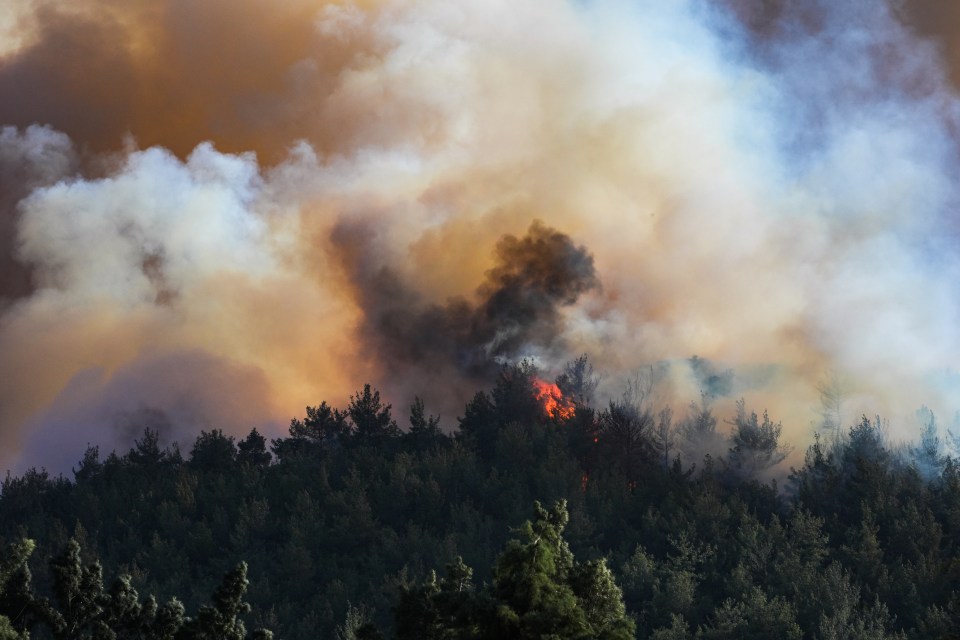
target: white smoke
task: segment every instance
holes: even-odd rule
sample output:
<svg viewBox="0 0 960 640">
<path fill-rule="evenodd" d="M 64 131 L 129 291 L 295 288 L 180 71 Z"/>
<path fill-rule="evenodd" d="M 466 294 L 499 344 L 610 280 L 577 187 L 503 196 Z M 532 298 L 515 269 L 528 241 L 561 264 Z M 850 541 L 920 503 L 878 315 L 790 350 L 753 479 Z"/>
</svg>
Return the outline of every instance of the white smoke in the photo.
<svg viewBox="0 0 960 640">
<path fill-rule="evenodd" d="M 491 265 L 497 239 L 540 219 L 591 249 L 602 286 L 565 311 L 568 356 L 589 352 L 613 396 L 620 381 L 646 363 L 671 363 L 662 398 L 682 406 L 698 397 L 705 379 L 685 360 L 694 353 L 735 374 L 725 393 L 784 420 L 787 438 L 802 448 L 819 408 L 816 385 L 832 370 L 848 380 L 847 414 L 882 413 L 896 423 L 924 403 L 945 416 L 960 408 L 960 397 L 949 376 L 958 347 L 956 226 L 957 101 L 934 50 L 902 25 L 885 6 L 848 2 L 815 5 L 823 19 L 815 30 L 785 18 L 777 38 L 754 38 L 719 9 L 702 2 L 432 1 L 326 4 L 315 11 L 315 45 L 278 73 L 292 82 L 289 109 L 268 112 L 303 137 L 280 162 L 262 165 L 252 153 L 222 153 L 203 141 L 183 160 L 159 147 L 130 151 L 103 177 L 82 178 L 69 138 L 48 128 L 2 131 L 0 152 L 39 176 L 19 206 L 17 257 L 32 266 L 37 288 L 8 308 L 0 322 L 0 417 L 9 451 L 31 443 L 18 465 L 43 463 L 69 420 L 63 407 L 81 407 L 77 442 L 114 439 L 104 412 L 142 405 L 167 410 L 177 393 L 149 390 L 148 365 L 165 354 L 191 354 L 207 364 L 192 371 L 242 371 L 211 381 L 187 423 L 243 429 L 228 400 L 251 389 L 257 423 L 281 422 L 307 404 L 342 400 L 365 381 L 404 390 L 429 376 L 411 369 L 403 382 L 376 379 L 383 365 L 357 338 L 364 312 L 330 232 L 341 223 L 363 221 L 371 236 L 363 261 L 390 269 L 428 301 L 471 294 Z M 337 67 L 320 54 L 337 50 Z M 192 388 L 206 374 L 185 376 Z"/>
</svg>

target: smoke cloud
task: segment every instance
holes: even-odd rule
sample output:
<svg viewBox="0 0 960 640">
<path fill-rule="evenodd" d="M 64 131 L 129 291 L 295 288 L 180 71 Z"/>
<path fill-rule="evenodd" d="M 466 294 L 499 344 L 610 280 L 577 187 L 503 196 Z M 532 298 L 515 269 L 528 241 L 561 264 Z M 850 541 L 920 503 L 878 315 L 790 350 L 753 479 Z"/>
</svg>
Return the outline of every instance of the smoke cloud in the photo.
<svg viewBox="0 0 960 640">
<path fill-rule="evenodd" d="M 425 301 L 413 285 L 404 284 L 388 265 L 377 265 L 374 234 L 363 224 L 335 228 L 332 238 L 341 250 L 363 310 L 364 323 L 360 331 L 364 345 L 383 363 L 385 385 L 399 395 L 418 394 L 454 412 L 462 407 L 443 401 L 450 396 L 450 385 L 467 394 L 470 387 L 488 383 L 502 364 L 540 356 L 555 362 L 570 352 L 564 340 L 563 307 L 575 304 L 582 293 L 599 288 L 591 257 L 584 246 L 576 246 L 568 236 L 535 221 L 521 239 L 507 234 L 496 243 L 496 262 L 471 298 L 457 297 L 442 305 Z M 410 377 L 417 385 L 411 388 L 400 385 Z M 454 394 L 458 404 L 463 395 Z"/>
<path fill-rule="evenodd" d="M 803 4 L 756 0 L 659 2 L 312 0 L 285 1 L 13 0 L 0 13 L 0 259 L 0 467 L 66 469 L 85 443 L 127 447 L 133 424 L 169 425 L 168 439 L 185 439 L 191 430 L 217 427 L 239 435 L 255 426 L 275 435 L 303 405 L 343 401 L 368 379 L 400 407 L 418 392 L 451 419 L 495 364 L 532 356 L 549 372 L 585 351 L 604 376 L 599 395 L 619 396 L 625 378 L 655 371 L 657 401 L 684 406 L 705 391 L 715 394 L 721 413 L 740 396 L 784 422 L 785 437 L 802 449 L 817 421 L 823 381 L 842 380 L 843 410 L 851 424 L 860 411 L 888 416 L 895 433 L 910 437 L 920 404 L 949 419 L 960 406 L 954 358 L 960 351 L 958 277 L 958 43 L 943 3 L 820 1 Z"/>
</svg>

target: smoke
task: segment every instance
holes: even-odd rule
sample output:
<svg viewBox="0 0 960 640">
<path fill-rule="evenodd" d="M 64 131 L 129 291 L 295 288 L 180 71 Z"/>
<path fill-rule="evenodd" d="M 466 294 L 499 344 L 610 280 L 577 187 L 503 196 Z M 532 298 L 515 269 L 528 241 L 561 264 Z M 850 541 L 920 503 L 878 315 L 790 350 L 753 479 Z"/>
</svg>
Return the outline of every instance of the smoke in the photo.
<svg viewBox="0 0 960 640">
<path fill-rule="evenodd" d="M 48 127 L 33 125 L 21 132 L 10 126 L 0 127 L 0 306 L 10 299 L 29 294 L 31 287 L 31 277 L 28 269 L 20 262 L 14 259 L 17 217 L 16 204 L 34 189 L 51 184 L 77 170 L 78 158 L 69 137 Z"/>
<path fill-rule="evenodd" d="M 342 252 L 363 309 L 364 323 L 360 331 L 363 345 L 383 363 L 386 386 L 400 394 L 418 394 L 454 412 L 461 408 L 455 403 L 443 403 L 450 395 L 449 385 L 456 380 L 466 393 L 469 385 L 484 385 L 492 379 L 500 365 L 542 355 L 554 363 L 570 352 L 563 338 L 564 326 L 561 308 L 575 304 L 581 294 L 599 288 L 591 255 L 567 236 L 535 220 L 522 238 L 507 234 L 496 243 L 496 261 L 471 299 L 457 296 L 442 305 L 425 301 L 412 285 L 405 284 L 387 265 L 376 264 L 375 235 L 363 224 L 344 225 L 335 229 L 332 238 Z M 393 380 L 413 380 L 416 386 L 403 388 Z"/>
<path fill-rule="evenodd" d="M 70 469 L 87 446 L 99 444 L 132 443 L 148 428 L 159 433 L 161 446 L 175 442 L 190 443 L 202 429 L 221 428 L 238 434 L 273 422 L 267 381 L 260 371 L 221 360 L 199 351 L 177 352 L 144 355 L 108 376 L 102 369 L 87 369 L 76 374 L 47 408 L 28 422 L 24 456 L 29 459 L 40 460 L 54 469 Z"/>
<path fill-rule="evenodd" d="M 0 10 L 0 126 L 0 442 L 0 466 L 63 465 L 84 443 L 123 446 L 134 423 L 171 424 L 171 440 L 194 428 L 221 427 L 237 435 L 256 425 L 273 433 L 305 404 L 341 403 L 367 379 L 384 389 L 397 407 L 419 392 L 443 410 L 446 423 L 496 362 L 532 356 L 548 371 L 586 351 L 604 376 L 599 395 L 621 396 L 623 380 L 654 364 L 658 402 L 683 407 L 706 391 L 717 396 L 721 412 L 738 397 L 784 423 L 785 437 L 801 451 L 821 410 L 817 388 L 833 373 L 844 380 L 843 416 L 880 413 L 907 430 L 921 404 L 946 418 L 960 407 L 953 356 L 958 353 L 958 101 L 953 84 L 958 39 L 947 31 L 937 2 L 768 2 L 759 0 L 458 2 L 217 0 L 211 1 L 16 0 Z"/>
</svg>

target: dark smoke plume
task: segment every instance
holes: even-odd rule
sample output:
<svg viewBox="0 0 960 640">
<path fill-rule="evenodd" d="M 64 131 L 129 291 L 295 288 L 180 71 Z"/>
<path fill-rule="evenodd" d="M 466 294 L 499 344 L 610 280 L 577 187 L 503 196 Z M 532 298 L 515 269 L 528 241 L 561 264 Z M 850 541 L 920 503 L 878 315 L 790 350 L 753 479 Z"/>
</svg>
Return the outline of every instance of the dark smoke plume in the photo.
<svg viewBox="0 0 960 640">
<path fill-rule="evenodd" d="M 472 301 L 458 296 L 441 305 L 426 302 L 387 266 L 370 268 L 360 257 L 372 255 L 369 251 L 357 252 L 359 234 L 357 229 L 339 228 L 334 234 L 334 242 L 349 250 L 349 268 L 357 283 L 364 315 L 364 334 L 370 350 L 394 374 L 423 370 L 436 372 L 454 366 L 458 374 L 474 379 L 486 379 L 500 364 L 531 355 L 552 352 L 562 345 L 562 308 L 575 303 L 582 294 L 600 287 L 592 257 L 585 247 L 576 245 L 568 236 L 535 220 L 523 237 L 504 235 L 496 245 L 496 265 L 487 271 L 485 281 L 478 287 Z"/>
</svg>

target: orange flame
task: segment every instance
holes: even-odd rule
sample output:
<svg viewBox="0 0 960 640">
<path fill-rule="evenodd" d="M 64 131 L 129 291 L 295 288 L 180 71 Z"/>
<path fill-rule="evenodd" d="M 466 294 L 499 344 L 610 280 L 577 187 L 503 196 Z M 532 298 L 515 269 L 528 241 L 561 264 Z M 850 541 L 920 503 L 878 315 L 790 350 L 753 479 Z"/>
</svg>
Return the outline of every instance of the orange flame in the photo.
<svg viewBox="0 0 960 640">
<path fill-rule="evenodd" d="M 573 404 L 569 399 L 565 398 L 557 385 L 540 379 L 534 379 L 535 398 L 542 404 L 545 411 L 551 418 L 565 420 L 572 418 L 575 412 L 575 408 Z"/>
</svg>

